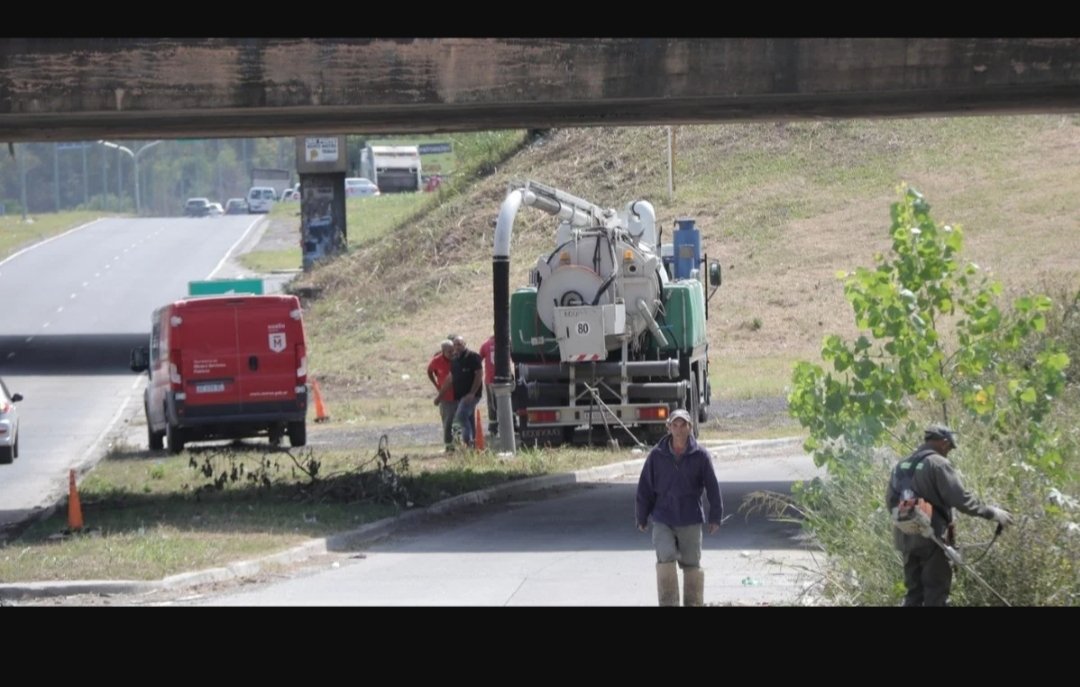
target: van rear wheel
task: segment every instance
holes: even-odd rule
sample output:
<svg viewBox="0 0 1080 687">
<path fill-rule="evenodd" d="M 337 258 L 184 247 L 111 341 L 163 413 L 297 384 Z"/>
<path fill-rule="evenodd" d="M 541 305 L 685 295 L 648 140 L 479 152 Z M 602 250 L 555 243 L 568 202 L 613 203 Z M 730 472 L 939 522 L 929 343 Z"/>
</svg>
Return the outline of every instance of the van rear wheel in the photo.
<svg viewBox="0 0 1080 687">
<path fill-rule="evenodd" d="M 164 447 L 164 442 L 165 432 L 156 432 L 148 425 L 148 444 L 150 450 L 162 450 Z"/>
<path fill-rule="evenodd" d="M 288 422 L 287 431 L 290 445 L 294 447 L 301 447 L 306 445 L 306 421 Z"/>
<path fill-rule="evenodd" d="M 150 414 L 144 404 L 144 414 L 147 424 L 148 444 L 150 450 L 162 450 L 164 447 L 164 443 L 165 431 L 160 431 L 156 432 L 154 431 L 150 422 Z"/>
<path fill-rule="evenodd" d="M 182 429 L 170 423 L 166 424 L 166 437 L 169 451 L 174 454 L 178 454 L 183 450 L 185 442 Z"/>
</svg>

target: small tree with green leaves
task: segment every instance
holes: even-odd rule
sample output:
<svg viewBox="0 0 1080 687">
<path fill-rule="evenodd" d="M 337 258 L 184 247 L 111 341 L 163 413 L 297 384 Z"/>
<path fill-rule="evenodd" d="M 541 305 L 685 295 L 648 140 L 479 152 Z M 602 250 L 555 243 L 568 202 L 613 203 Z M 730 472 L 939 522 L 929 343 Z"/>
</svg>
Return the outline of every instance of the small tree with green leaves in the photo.
<svg viewBox="0 0 1080 687">
<path fill-rule="evenodd" d="M 882 558 L 883 542 L 891 537 L 883 497 L 891 463 L 917 445 L 922 425 L 931 420 L 949 423 L 994 459 L 983 463 L 1000 469 L 968 484 L 969 488 L 992 486 L 995 500 L 1006 505 L 1023 491 L 1055 489 L 1070 480 L 1056 424 L 1049 420 L 1054 401 L 1064 389 L 1069 358 L 1057 340 L 1044 336 L 1052 301 L 1044 296 L 1019 298 L 1007 312 L 998 302 L 1003 289 L 973 264 L 960 263 L 963 233 L 959 226 L 937 225 L 930 216 L 930 206 L 918 191 L 901 185 L 900 200 L 892 205 L 892 254 L 875 256 L 876 268 L 840 274 L 861 335 L 852 342 L 830 334 L 821 349 L 824 366 L 808 362 L 797 363 L 789 396 L 789 411 L 810 432 L 804 446 L 831 477 L 795 491 L 808 524 L 833 558 L 843 562 Z M 845 590 L 849 598 L 872 603 L 885 601 L 899 592 L 899 566 L 886 555 L 883 567 L 863 566 L 862 579 Z M 870 539 L 852 536 L 854 526 L 873 533 Z"/>
</svg>

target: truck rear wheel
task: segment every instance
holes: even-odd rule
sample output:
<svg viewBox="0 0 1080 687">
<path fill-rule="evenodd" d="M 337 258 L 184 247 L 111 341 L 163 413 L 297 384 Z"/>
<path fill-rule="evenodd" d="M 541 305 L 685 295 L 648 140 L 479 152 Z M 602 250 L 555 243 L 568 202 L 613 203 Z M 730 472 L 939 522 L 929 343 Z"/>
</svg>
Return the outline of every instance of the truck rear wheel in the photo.
<svg viewBox="0 0 1080 687">
<path fill-rule="evenodd" d="M 288 422 L 287 431 L 290 445 L 294 447 L 301 447 L 306 445 L 306 421 Z"/>
<path fill-rule="evenodd" d="M 711 389 L 708 381 L 706 378 L 705 387 L 705 396 L 706 402 L 701 404 L 699 409 L 698 420 L 699 423 L 704 423 L 708 421 L 708 401 L 711 397 Z"/>
</svg>

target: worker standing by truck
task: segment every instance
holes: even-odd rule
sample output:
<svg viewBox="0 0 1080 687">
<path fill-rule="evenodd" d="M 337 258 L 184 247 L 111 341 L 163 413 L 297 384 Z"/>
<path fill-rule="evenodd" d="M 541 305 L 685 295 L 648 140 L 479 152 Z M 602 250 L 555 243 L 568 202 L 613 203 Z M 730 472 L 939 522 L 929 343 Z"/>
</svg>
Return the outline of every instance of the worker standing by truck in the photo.
<svg viewBox="0 0 1080 687">
<path fill-rule="evenodd" d="M 493 334 L 481 345 L 479 352 L 483 362 L 484 370 L 484 391 L 486 399 L 488 426 L 488 436 L 497 436 L 498 423 L 496 409 L 492 387 L 495 375 L 495 338 Z"/>
<path fill-rule="evenodd" d="M 468 349 L 464 337 L 459 335 L 453 339 L 454 355 L 452 370 L 454 398 L 457 403 L 455 417 L 462 427 L 462 441 L 467 448 L 475 447 L 475 408 L 482 394 L 483 373 L 482 359 L 478 353 Z"/>
<path fill-rule="evenodd" d="M 439 406 L 445 452 L 450 452 L 454 450 L 452 425 L 457 406 L 452 385 L 452 363 L 454 355 L 454 348 L 452 340 L 448 339 L 441 342 L 440 351 L 433 356 L 427 367 L 427 375 L 437 390 L 434 400 L 435 405 Z"/>
</svg>

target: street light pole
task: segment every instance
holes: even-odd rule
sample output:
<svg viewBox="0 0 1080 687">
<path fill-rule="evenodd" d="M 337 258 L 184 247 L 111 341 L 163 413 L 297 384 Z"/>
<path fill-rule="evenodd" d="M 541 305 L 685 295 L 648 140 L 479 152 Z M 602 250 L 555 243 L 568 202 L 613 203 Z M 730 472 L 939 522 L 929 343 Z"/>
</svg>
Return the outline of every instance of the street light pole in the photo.
<svg viewBox="0 0 1080 687">
<path fill-rule="evenodd" d="M 136 214 L 141 216 L 140 176 L 139 174 L 138 161 L 141 154 L 150 148 L 163 142 L 163 140 L 157 140 L 144 145 L 134 152 L 129 148 L 104 140 L 99 140 L 98 143 L 107 147 L 116 149 L 126 154 L 132 158 L 133 162 L 133 169 L 135 180 L 135 194 Z"/>
</svg>

